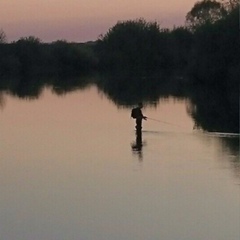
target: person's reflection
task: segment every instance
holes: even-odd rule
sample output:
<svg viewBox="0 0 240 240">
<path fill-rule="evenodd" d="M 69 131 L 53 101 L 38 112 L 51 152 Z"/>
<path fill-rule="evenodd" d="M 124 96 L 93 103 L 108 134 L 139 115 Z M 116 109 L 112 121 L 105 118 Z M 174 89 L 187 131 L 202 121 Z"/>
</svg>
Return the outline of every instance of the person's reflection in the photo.
<svg viewBox="0 0 240 240">
<path fill-rule="evenodd" d="M 131 145 L 133 153 L 137 153 L 138 155 L 139 161 L 142 161 L 143 160 L 142 147 L 143 146 L 142 139 L 142 133 L 141 129 L 138 129 L 136 132 L 136 141 L 133 143 Z"/>
</svg>

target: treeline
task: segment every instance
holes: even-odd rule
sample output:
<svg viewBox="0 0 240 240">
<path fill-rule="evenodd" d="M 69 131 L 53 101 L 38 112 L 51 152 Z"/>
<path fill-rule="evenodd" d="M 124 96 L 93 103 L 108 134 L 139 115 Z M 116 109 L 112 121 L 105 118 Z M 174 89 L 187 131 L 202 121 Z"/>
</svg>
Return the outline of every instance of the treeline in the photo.
<svg viewBox="0 0 240 240">
<path fill-rule="evenodd" d="M 97 41 L 97 53 L 99 60 L 100 68 L 110 72 L 136 76 L 157 76 L 161 73 L 169 72 L 178 75 L 190 75 L 200 82 L 206 82 L 219 81 L 219 76 L 229 78 L 234 82 L 238 76 L 238 72 L 240 60 L 239 47 L 239 4 L 235 1 L 225 2 L 224 4 L 213 0 L 205 0 L 196 3 L 190 12 L 186 16 L 186 25 L 181 27 L 175 27 L 173 30 L 161 28 L 156 22 L 147 22 L 143 19 L 119 22 L 114 26 L 104 35 Z"/>
<path fill-rule="evenodd" d="M 43 76 L 73 76 L 87 73 L 91 70 L 96 69 L 97 61 L 92 49 L 91 43 L 80 44 L 76 43 L 69 43 L 65 41 L 58 41 L 51 43 L 42 43 L 37 37 L 29 36 L 31 37 L 22 38 L 15 42 L 9 43 L 2 42 L 0 45 L 0 78 L 9 77 L 20 77 Z"/>
<path fill-rule="evenodd" d="M 151 77 L 156 77 L 166 74 L 191 77 L 199 83 L 208 83 L 219 82 L 219 77 L 223 78 L 228 78 L 230 82 L 235 82 L 239 75 L 240 64 L 239 29 L 239 4 L 237 0 L 203 0 L 196 3 L 193 7 L 186 15 L 186 25 L 169 29 L 163 28 L 156 22 L 148 22 L 143 19 L 132 20 L 119 22 L 95 42 L 82 44 L 74 43 L 69 43 L 65 41 L 58 41 L 51 43 L 44 43 L 39 39 L 35 37 L 28 37 L 22 38 L 15 42 L 10 43 L 6 43 L 7 36 L 0 29 L 0 77 L 6 76 L 43 75 L 74 75 L 91 72 L 95 70 L 126 76 Z"/>
<path fill-rule="evenodd" d="M 174 69 L 181 69 L 186 65 L 193 39 L 192 33 L 186 27 L 180 27 L 171 31 L 168 29 L 161 29 L 159 25 L 155 22 L 147 22 L 143 19 L 131 20 L 123 22 L 119 22 L 112 28 L 102 38 L 98 40 L 96 50 L 98 56 L 101 69 L 115 73 L 117 72 L 124 74 L 136 76 L 137 75 L 141 76 L 157 75 L 157 73 L 171 71 Z"/>
</svg>

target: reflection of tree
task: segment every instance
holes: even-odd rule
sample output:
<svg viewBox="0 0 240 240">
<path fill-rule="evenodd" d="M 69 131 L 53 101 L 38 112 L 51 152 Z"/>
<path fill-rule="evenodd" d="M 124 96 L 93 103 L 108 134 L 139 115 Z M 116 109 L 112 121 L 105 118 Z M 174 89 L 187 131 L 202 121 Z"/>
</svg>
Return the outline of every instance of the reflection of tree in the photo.
<svg viewBox="0 0 240 240">
<path fill-rule="evenodd" d="M 22 79 L 18 79 L 12 89 L 10 89 L 10 92 L 11 94 L 20 98 L 29 99 L 38 99 L 41 94 L 44 84 L 44 82 L 39 79 L 33 78 L 20 78 Z"/>
<path fill-rule="evenodd" d="M 94 81 L 90 78 L 81 76 L 83 77 L 55 78 L 45 78 L 29 77 L 15 78 L 5 79 L 1 79 L 0 86 L 0 90 L 8 93 L 19 98 L 28 99 L 38 99 L 40 96 L 44 87 L 52 87 L 52 91 L 56 94 L 60 95 L 69 92 L 79 89 L 83 89 Z M 2 105 L 4 102 L 2 97 L 0 95 L 0 104 Z"/>
<path fill-rule="evenodd" d="M 83 89 L 87 87 L 92 82 L 89 77 L 74 77 L 65 79 L 59 78 L 55 79 L 52 83 L 52 91 L 58 95 L 66 94 L 66 93 L 74 91 L 79 89 Z"/>
<path fill-rule="evenodd" d="M 202 128 L 204 130 L 212 132 L 222 132 L 239 133 L 239 103 L 237 94 L 234 92 L 227 92 L 226 89 L 217 89 L 214 91 L 210 91 L 202 88 L 202 89 L 197 91 L 191 95 L 190 100 L 191 98 L 191 103 L 188 108 L 188 112 L 195 122 L 196 127 Z"/>
<path fill-rule="evenodd" d="M 237 136 L 235 137 L 229 137 L 221 138 L 221 143 L 223 147 L 224 151 L 224 152 L 228 153 L 229 151 L 229 155 L 231 156 L 231 167 L 233 168 L 235 176 L 236 175 L 240 180 L 240 166 L 239 149 L 239 137 Z"/>
<path fill-rule="evenodd" d="M 0 108 L 3 109 L 6 103 L 5 101 L 4 94 L 4 93 L 0 91 Z"/>
<path fill-rule="evenodd" d="M 184 97 L 183 86 L 180 80 L 173 79 L 163 74 L 157 77 L 149 77 L 123 76 L 118 75 L 116 76 L 108 76 L 103 78 L 98 82 L 98 86 L 116 105 L 121 106 L 131 106 L 139 102 L 143 101 L 146 103 L 155 103 L 162 97 L 176 96 L 180 98 Z"/>
<path fill-rule="evenodd" d="M 239 137 L 235 136 L 237 137 L 222 138 L 222 142 L 223 144 L 227 149 L 229 151 L 234 155 L 232 156 L 239 156 Z M 236 161 L 240 162 L 240 159 L 237 157 Z"/>
</svg>

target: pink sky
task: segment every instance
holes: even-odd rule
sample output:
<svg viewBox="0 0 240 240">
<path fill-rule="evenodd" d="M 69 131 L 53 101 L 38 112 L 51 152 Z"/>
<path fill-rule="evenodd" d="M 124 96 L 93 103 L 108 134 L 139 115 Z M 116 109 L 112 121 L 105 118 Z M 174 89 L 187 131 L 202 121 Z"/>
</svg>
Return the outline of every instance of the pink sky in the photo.
<svg viewBox="0 0 240 240">
<path fill-rule="evenodd" d="M 131 19 L 144 18 L 148 21 L 157 21 L 161 26 L 170 28 L 175 25 L 178 26 L 183 24 L 187 12 L 190 11 L 194 4 L 198 0 L 183 0 L 179 1 L 175 0 L 114 0 L 46 0 L 0 0 L 0 7 L 1 11 L 0 18 L 0 29 L 3 29 L 7 36 L 7 40 L 10 42 L 20 38 L 32 35 L 38 37 L 45 42 L 49 42 L 61 39 L 64 39 L 68 41 L 83 42 L 97 39 L 100 34 L 105 34 L 109 28 L 116 24 L 118 20 L 127 20 Z"/>
</svg>

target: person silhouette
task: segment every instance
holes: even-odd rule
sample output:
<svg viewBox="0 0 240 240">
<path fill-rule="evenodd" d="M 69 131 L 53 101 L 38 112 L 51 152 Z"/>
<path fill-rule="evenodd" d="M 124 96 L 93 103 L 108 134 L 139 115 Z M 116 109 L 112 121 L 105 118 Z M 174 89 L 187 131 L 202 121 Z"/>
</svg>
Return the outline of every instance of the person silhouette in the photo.
<svg viewBox="0 0 240 240">
<path fill-rule="evenodd" d="M 142 110 L 141 110 L 143 106 L 144 105 L 140 102 L 136 108 L 132 109 L 132 113 L 131 116 L 136 119 L 136 125 L 135 127 L 137 131 L 141 131 L 142 127 L 142 119 L 147 120 L 147 117 L 143 115 Z"/>
</svg>

